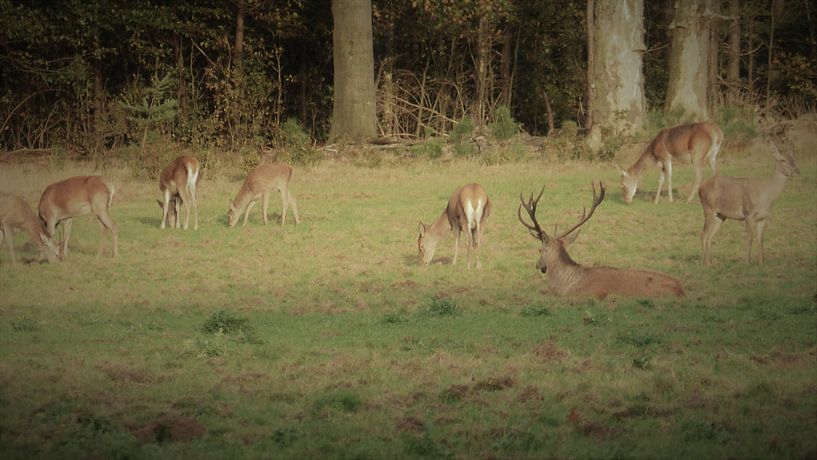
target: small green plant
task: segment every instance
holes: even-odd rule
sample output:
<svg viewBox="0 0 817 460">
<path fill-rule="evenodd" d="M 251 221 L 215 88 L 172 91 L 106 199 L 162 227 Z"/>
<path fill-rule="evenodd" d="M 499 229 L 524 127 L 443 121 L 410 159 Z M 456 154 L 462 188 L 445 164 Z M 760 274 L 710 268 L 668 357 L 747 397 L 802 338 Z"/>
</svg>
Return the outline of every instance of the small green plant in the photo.
<svg viewBox="0 0 817 460">
<path fill-rule="evenodd" d="M 359 395 L 350 391 L 336 391 L 338 392 L 331 393 L 318 397 L 313 404 L 313 408 L 315 412 L 319 412 L 325 409 L 349 413 L 357 411 L 362 405 L 362 401 Z"/>
<path fill-rule="evenodd" d="M 475 127 L 474 122 L 470 117 L 466 116 L 453 128 L 449 136 L 449 140 L 453 147 L 455 155 L 461 157 L 465 157 L 472 156 L 476 153 L 477 149 L 476 145 L 471 140 Z"/>
<path fill-rule="evenodd" d="M 460 309 L 453 300 L 445 298 L 439 298 L 435 297 L 430 299 L 424 310 L 424 313 L 429 316 L 438 318 L 441 317 L 445 317 L 456 316 L 460 314 Z"/>
<path fill-rule="evenodd" d="M 622 344 L 631 346 L 637 348 L 644 348 L 653 345 L 659 344 L 662 342 L 661 338 L 654 334 L 648 333 L 631 332 L 631 333 L 622 334 L 618 336 L 617 341 Z"/>
<path fill-rule="evenodd" d="M 526 317 L 535 317 L 550 316 L 551 312 L 549 308 L 545 306 L 541 305 L 531 305 L 522 308 L 519 315 Z"/>
<path fill-rule="evenodd" d="M 436 139 L 429 139 L 422 143 L 411 146 L 409 150 L 411 156 L 427 158 L 433 160 L 440 158 L 444 152 L 444 144 L 440 140 L 435 138 Z"/>
<path fill-rule="evenodd" d="M 251 329 L 249 322 L 246 318 L 242 318 L 237 316 L 229 310 L 218 310 L 207 319 L 202 327 L 202 332 L 213 334 L 217 333 L 224 334 L 228 334 L 243 331 L 247 331 Z"/>
<path fill-rule="evenodd" d="M 493 115 L 493 122 L 488 125 L 489 129 L 496 140 L 501 141 L 509 139 L 519 133 L 521 129 L 520 124 L 513 119 L 510 109 L 506 106 L 498 106 Z"/>
<path fill-rule="evenodd" d="M 408 322 L 408 317 L 407 319 L 406 314 L 403 310 L 399 312 L 394 312 L 385 314 L 381 320 L 381 324 L 392 325 L 400 324 Z"/>
</svg>

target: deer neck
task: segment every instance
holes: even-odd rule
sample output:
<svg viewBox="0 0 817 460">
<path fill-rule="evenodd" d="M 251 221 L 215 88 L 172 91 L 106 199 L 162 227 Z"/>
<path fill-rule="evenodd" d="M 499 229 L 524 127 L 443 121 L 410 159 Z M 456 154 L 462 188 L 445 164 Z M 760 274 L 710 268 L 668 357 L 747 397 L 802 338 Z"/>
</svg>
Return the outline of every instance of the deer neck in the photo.
<svg viewBox="0 0 817 460">
<path fill-rule="evenodd" d="M 451 225 L 447 215 L 447 212 L 443 212 L 441 216 L 430 226 L 428 230 L 428 234 L 434 238 L 438 239 L 442 237 L 447 233 L 451 231 Z"/>
<path fill-rule="evenodd" d="M 232 203 L 232 207 L 236 209 L 236 211 L 243 212 L 247 206 L 252 200 L 252 193 L 245 187 L 243 185 L 238 194 Z"/>
<path fill-rule="evenodd" d="M 654 163 L 654 159 L 651 153 L 654 145 L 650 144 L 647 149 L 638 159 L 627 171 L 628 175 L 638 178 L 643 174 L 647 167 Z"/>
<path fill-rule="evenodd" d="M 570 257 L 565 248 L 563 243 L 558 242 L 558 247 L 553 249 L 548 255 L 547 262 L 548 283 L 555 292 L 560 295 L 564 295 L 574 291 L 582 279 L 583 267 L 577 263 Z"/>
<path fill-rule="evenodd" d="M 776 198 L 780 195 L 784 189 L 787 182 L 788 178 L 781 169 L 780 167 L 777 167 L 773 175 L 769 178 L 767 180 L 768 187 L 766 188 L 768 196 L 773 202 Z"/>
</svg>

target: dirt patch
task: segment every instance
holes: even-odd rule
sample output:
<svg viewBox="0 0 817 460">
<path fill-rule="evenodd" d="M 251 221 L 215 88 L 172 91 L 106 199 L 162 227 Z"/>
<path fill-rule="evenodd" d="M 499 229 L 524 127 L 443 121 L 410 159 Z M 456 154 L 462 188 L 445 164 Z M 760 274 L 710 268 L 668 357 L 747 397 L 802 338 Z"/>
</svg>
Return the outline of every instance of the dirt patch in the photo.
<svg viewBox="0 0 817 460">
<path fill-rule="evenodd" d="M 161 414 L 160 416 L 144 425 L 128 427 L 134 436 L 144 443 L 188 442 L 202 437 L 206 432 L 206 428 L 196 418 L 180 416 L 171 414 Z"/>
<path fill-rule="evenodd" d="M 399 431 L 404 432 L 408 432 L 421 433 L 425 431 L 425 425 L 423 421 L 416 417 L 412 416 L 408 416 L 400 418 L 396 422 L 396 426 Z"/>
<path fill-rule="evenodd" d="M 558 347 L 554 341 L 546 341 L 536 345 L 533 351 L 534 355 L 543 363 L 560 363 L 567 355 L 568 353 Z"/>
<path fill-rule="evenodd" d="M 443 391 L 441 395 L 442 399 L 449 401 L 459 401 L 463 399 L 468 395 L 470 389 L 469 385 L 453 384 Z"/>
<path fill-rule="evenodd" d="M 97 369 L 113 380 L 119 382 L 127 382 L 143 384 L 151 383 L 157 381 L 156 377 L 148 373 L 123 366 L 112 364 L 97 365 Z"/>
<path fill-rule="evenodd" d="M 501 377 L 494 377 L 478 382 L 474 385 L 474 389 L 478 391 L 500 391 L 515 386 L 515 381 L 512 377 L 503 376 Z"/>
<path fill-rule="evenodd" d="M 538 388 L 532 385 L 528 385 L 519 393 L 518 398 L 519 401 L 524 403 L 544 400 L 544 398 L 539 391 Z"/>
</svg>

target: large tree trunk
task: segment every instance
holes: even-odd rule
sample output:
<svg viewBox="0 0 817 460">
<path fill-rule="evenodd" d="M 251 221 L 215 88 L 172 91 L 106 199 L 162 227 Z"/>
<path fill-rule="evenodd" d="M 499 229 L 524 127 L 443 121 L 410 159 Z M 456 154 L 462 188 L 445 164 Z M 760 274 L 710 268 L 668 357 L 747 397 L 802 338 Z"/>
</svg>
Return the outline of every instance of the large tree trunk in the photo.
<svg viewBox="0 0 817 460">
<path fill-rule="evenodd" d="M 594 111 L 594 102 L 595 96 L 593 95 L 595 87 L 594 83 L 595 71 L 595 36 L 594 32 L 595 22 L 594 18 L 595 4 L 595 0 L 587 0 L 586 7 L 586 23 L 587 45 L 587 76 L 586 99 L 585 128 L 589 131 L 593 128 L 594 118 L 593 109 Z"/>
<path fill-rule="evenodd" d="M 640 130 L 646 120 L 646 102 L 643 89 L 642 52 L 645 51 L 643 17 L 643 0 L 617 0 L 617 1 L 596 2 L 594 18 L 595 56 L 594 74 L 591 79 L 596 91 L 591 92 L 594 123 L 615 133 L 629 134 Z"/>
<path fill-rule="evenodd" d="M 740 16 L 740 0 L 731 0 L 729 13 L 732 17 L 729 27 L 729 61 L 727 71 L 727 80 L 729 85 L 728 100 L 730 104 L 736 104 L 738 100 L 740 92 L 740 67 L 741 39 Z"/>
<path fill-rule="evenodd" d="M 356 142 L 375 136 L 376 130 L 376 98 L 374 82 L 374 72 L 371 5 L 371 0 L 332 0 L 332 12 L 334 21 L 333 42 L 334 82 L 334 100 L 330 141 L 342 140 Z"/>
<path fill-rule="evenodd" d="M 513 49 L 513 32 L 509 26 L 506 26 L 503 35 L 503 43 L 502 52 L 500 58 L 501 87 L 502 99 L 503 104 L 510 108 L 511 104 L 512 77 Z"/>
<path fill-rule="evenodd" d="M 710 50 L 710 20 L 703 15 L 710 5 L 710 0 L 680 0 L 676 3 L 674 19 L 672 25 L 672 46 L 670 54 L 668 88 L 665 109 L 672 114 L 678 114 L 682 120 L 695 121 L 707 120 L 709 116 L 707 97 L 708 93 L 709 73 L 708 69 Z"/>
</svg>

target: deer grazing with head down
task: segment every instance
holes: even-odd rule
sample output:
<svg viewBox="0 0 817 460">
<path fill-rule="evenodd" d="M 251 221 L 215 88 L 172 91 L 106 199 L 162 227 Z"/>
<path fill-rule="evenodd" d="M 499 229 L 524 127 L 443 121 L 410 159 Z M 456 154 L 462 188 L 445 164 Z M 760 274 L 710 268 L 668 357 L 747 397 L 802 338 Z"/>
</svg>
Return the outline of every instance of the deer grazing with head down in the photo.
<svg viewBox="0 0 817 460">
<path fill-rule="evenodd" d="M 296 224 L 300 223 L 296 200 L 289 190 L 289 186 L 293 171 L 291 167 L 287 165 L 274 163 L 262 163 L 246 177 L 238 194 L 232 202 L 228 202 L 228 225 L 233 228 L 243 213 L 244 215 L 242 226 L 246 225 L 251 210 L 259 198 L 262 200 L 262 213 L 264 225 L 268 222 L 267 213 L 270 193 L 273 189 L 280 191 L 283 207 L 281 218 L 281 225 L 285 224 L 288 206 L 292 208 Z"/>
<path fill-rule="evenodd" d="M 536 267 L 547 274 L 549 285 L 554 293 L 561 296 L 591 296 L 602 299 L 610 295 L 637 297 L 685 296 L 680 280 L 661 273 L 641 270 L 600 267 L 590 267 L 579 264 L 572 260 L 566 250 L 566 246 L 572 243 L 578 235 L 580 227 L 588 221 L 604 198 L 606 190 L 604 184 L 600 183 L 600 194 L 596 193 L 595 185 L 592 186 L 593 200 L 589 214 L 585 209 L 577 223 L 563 232 L 549 235 L 543 230 L 536 218 L 537 206 L 544 190 L 544 186 L 536 199 L 531 195 L 526 202 L 521 193 L 518 211 L 518 219 L 529 231 L 531 235 L 542 243 L 540 257 Z M 523 219 L 521 212 L 523 206 L 529 216 L 530 224 Z"/>
<path fill-rule="evenodd" d="M 481 268 L 478 251 L 482 237 L 485 222 L 490 215 L 491 205 L 486 190 L 479 184 L 471 183 L 456 189 L 451 196 L 443 213 L 433 224 L 427 225 L 420 221 L 419 228 L 418 248 L 421 261 L 424 265 L 428 265 L 433 258 L 437 245 L 443 236 L 451 231 L 455 232 L 453 264 L 457 263 L 459 240 L 462 232 L 466 232 L 467 254 L 467 270 L 471 267 L 471 252 L 475 253 L 477 269 Z"/>
<path fill-rule="evenodd" d="M 705 265 L 712 265 L 711 248 L 712 239 L 725 219 L 744 220 L 748 239 L 747 263 L 751 262 L 751 253 L 755 232 L 759 243 L 759 264 L 764 264 L 764 234 L 773 204 L 784 188 L 789 178 L 800 174 L 792 155 L 788 152 L 781 153 L 774 144 L 770 143 L 773 157 L 776 162 L 775 172 L 769 178 L 735 178 L 716 175 L 703 183 L 699 191 L 700 200 L 704 213 L 704 227 L 702 233 L 702 260 Z"/>
<path fill-rule="evenodd" d="M 159 202 L 163 212 L 160 228 L 164 229 L 169 219 L 171 227 L 180 228 L 180 222 L 179 216 L 182 206 L 187 210 L 183 229 L 188 229 L 189 225 L 191 206 L 194 210 L 194 230 L 198 230 L 198 212 L 196 192 L 198 182 L 200 178 L 200 162 L 193 157 L 189 156 L 181 156 L 172 161 L 163 171 L 160 177 L 159 188 L 163 195 L 163 201 Z"/>
<path fill-rule="evenodd" d="M 45 256 L 49 263 L 57 262 L 57 248 L 38 217 L 33 211 L 30 205 L 21 197 L 16 195 L 0 192 L 0 248 L 5 237 L 11 256 L 11 262 L 16 264 L 16 259 L 13 242 L 13 229 L 18 229 L 23 231 L 27 234 L 29 239 Z"/>
<path fill-rule="evenodd" d="M 100 225 L 100 242 L 98 256 L 102 253 L 105 232 L 112 234 L 112 256 L 116 257 L 118 253 L 118 238 L 117 227 L 109 214 L 109 209 L 116 189 L 107 178 L 100 176 L 77 176 L 49 185 L 42 193 L 38 207 L 40 218 L 45 225 L 49 235 L 54 238 L 57 224 L 62 223 L 62 238 L 59 256 L 63 260 L 67 255 L 67 250 L 71 227 L 73 217 L 81 216 L 91 213 L 95 215 Z"/>
<path fill-rule="evenodd" d="M 624 200 L 627 204 L 631 203 L 637 189 L 639 181 L 647 167 L 657 162 L 661 168 L 658 186 L 654 201 L 658 203 L 665 179 L 667 180 L 669 201 L 673 203 L 672 174 L 672 164 L 674 159 L 681 160 L 690 159 L 695 173 L 695 183 L 687 200 L 688 204 L 696 195 L 702 179 L 702 161 L 707 158 L 713 172 L 716 173 L 716 167 L 717 155 L 723 139 L 723 131 L 713 122 L 701 122 L 662 129 L 647 146 L 636 162 L 627 171 L 620 168 L 621 178 L 621 187 L 624 194 Z"/>
</svg>

